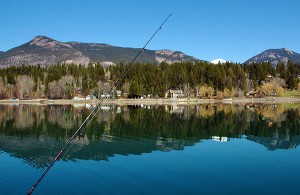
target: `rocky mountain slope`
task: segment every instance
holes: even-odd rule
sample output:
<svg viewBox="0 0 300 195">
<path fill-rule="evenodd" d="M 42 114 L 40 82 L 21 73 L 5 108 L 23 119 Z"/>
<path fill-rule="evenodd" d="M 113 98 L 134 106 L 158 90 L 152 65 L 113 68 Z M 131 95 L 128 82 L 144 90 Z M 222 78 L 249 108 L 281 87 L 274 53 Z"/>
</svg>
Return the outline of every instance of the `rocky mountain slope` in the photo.
<svg viewBox="0 0 300 195">
<path fill-rule="evenodd" d="M 107 44 L 72 42 L 61 42 L 45 36 L 36 36 L 31 41 L 2 53 L 0 53 L 0 67 L 4 67 L 16 65 L 34 65 L 38 64 L 43 65 L 51 65 L 59 63 L 73 63 L 86 65 L 90 62 L 99 62 L 103 64 L 113 64 L 121 62 L 126 63 L 130 62 L 139 51 L 139 48 L 128 48 L 112 46 Z M 166 50 L 146 50 L 138 57 L 137 62 L 144 62 L 159 63 L 164 61 L 168 63 L 192 61 L 197 61 L 198 59 L 178 51 Z"/>
<path fill-rule="evenodd" d="M 268 61 L 269 62 L 274 66 L 278 65 L 277 64 L 277 63 L 282 62 L 286 64 L 289 60 L 295 62 L 299 62 L 300 64 L 300 54 L 297 53 L 286 48 L 281 48 L 283 49 L 270 49 L 263 52 L 251 58 L 245 62 L 245 64 L 254 63 L 259 63 Z"/>
</svg>

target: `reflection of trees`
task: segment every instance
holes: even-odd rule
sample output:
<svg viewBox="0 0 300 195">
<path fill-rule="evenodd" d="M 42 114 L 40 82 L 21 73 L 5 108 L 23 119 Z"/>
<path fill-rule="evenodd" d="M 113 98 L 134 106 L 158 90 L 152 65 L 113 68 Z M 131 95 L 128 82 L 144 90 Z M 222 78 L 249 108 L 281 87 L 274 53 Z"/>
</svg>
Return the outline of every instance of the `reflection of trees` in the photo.
<svg viewBox="0 0 300 195">
<path fill-rule="evenodd" d="M 13 112 L 8 110 L 11 110 L 16 107 L 12 106 L 6 106 L 0 105 L 0 111 L 1 109 L 0 116 L 0 127 L 4 128 L 8 125 L 6 124 L 9 120 L 10 122 L 13 118 Z"/>
<path fill-rule="evenodd" d="M 74 108 L 71 106 L 50 106 L 48 110 L 47 108 L 47 116 L 48 122 L 55 124 L 57 124 L 61 127 L 68 130 L 74 128 L 74 124 L 76 121 L 76 117 L 74 117 Z"/>
<path fill-rule="evenodd" d="M 209 105 L 200 105 L 198 111 L 200 118 L 204 118 L 209 117 L 214 115 L 215 111 L 216 110 L 211 108 L 213 108 L 211 104 Z"/>
<path fill-rule="evenodd" d="M 291 136 L 300 134 L 299 133 L 300 129 L 300 125 L 299 120 L 300 122 L 300 117 L 297 110 L 287 110 L 286 113 L 286 120 L 281 123 L 280 131 L 284 133 L 285 130 L 288 130 L 290 135 Z"/>
<path fill-rule="evenodd" d="M 65 135 L 63 131 L 61 131 L 62 128 L 67 130 L 76 127 L 77 123 L 81 123 L 76 116 L 71 106 L 54 106 L 28 105 L 24 104 L 26 105 L 10 106 L 0 105 L 1 110 L 0 115 L 0 124 L 2 128 L 0 131 L 8 135 L 30 135 L 34 134 L 38 135 L 45 134 L 52 135 L 56 135 L 53 137 L 60 137 L 63 135 Z"/>
<path fill-rule="evenodd" d="M 266 136 L 271 137 L 276 130 L 281 137 L 286 136 L 286 128 L 291 136 L 300 134 L 297 129 L 300 129 L 297 120 L 299 120 L 299 110 L 286 110 L 284 105 L 266 105 L 257 107 L 251 110 L 242 105 L 220 104 L 203 104 L 190 106 L 182 105 L 156 106 L 151 109 L 140 108 L 137 106 L 123 106 L 121 112 L 117 112 L 116 106 L 103 106 L 99 111 L 92 122 L 84 131 L 87 135 L 87 139 L 100 139 L 103 133 L 110 135 L 137 137 L 141 136 L 148 137 L 157 137 L 182 139 L 188 139 L 192 138 L 201 139 L 208 139 L 213 136 L 228 137 L 239 137 L 242 135 Z M 65 106 L 43 106 L 31 105 L 5 106 L 1 105 L 0 119 L 1 131 L 11 135 L 29 135 L 33 134 L 40 135 L 42 134 L 59 138 L 69 137 L 83 121 L 90 111 L 84 107 L 78 108 L 69 105 Z"/>
<path fill-rule="evenodd" d="M 259 108 L 258 113 L 274 122 L 281 122 L 285 120 L 286 119 L 285 108 L 283 104 L 279 104 L 279 105 L 276 104 L 274 105 L 263 106 L 260 110 Z"/>
<path fill-rule="evenodd" d="M 186 146 L 194 145 L 204 139 L 211 139 L 216 136 L 224 137 L 228 140 L 246 135 L 248 139 L 264 145 L 270 149 L 285 148 L 296 148 L 300 143 L 300 124 L 299 109 L 284 109 L 280 106 L 276 107 L 263 106 L 251 109 L 241 105 L 228 105 L 210 104 L 188 106 L 184 105 L 172 106 L 155 106 L 150 109 L 141 108 L 136 106 L 123 106 L 121 112 L 113 106 L 102 107 L 93 120 L 83 132 L 84 137 L 77 137 L 69 152 L 61 158 L 74 160 L 76 158 L 84 159 L 107 160 L 107 158 L 116 154 L 140 154 L 157 150 L 165 151 L 176 150 L 182 150 Z M 72 106 L 40 106 L 32 105 L 6 106 L 0 105 L 0 149 L 28 162 L 33 166 L 43 167 L 62 147 L 91 111 L 83 107 L 76 109 Z M 269 115 L 270 111 L 282 113 L 280 115 Z M 201 116 L 200 112 L 209 113 Z"/>
<path fill-rule="evenodd" d="M 130 116 L 129 109 L 126 107 L 123 108 L 122 118 L 123 118 L 125 122 L 129 122 L 130 120 Z"/>
<path fill-rule="evenodd" d="M 22 105 L 18 107 L 18 112 L 14 113 L 16 114 L 14 117 L 15 121 L 14 124 L 17 129 L 25 129 L 31 127 L 35 121 L 34 114 L 33 116 L 34 111 L 32 106 L 24 105 Z"/>
<path fill-rule="evenodd" d="M 249 129 L 249 135 L 247 139 L 260 143 L 267 147 L 268 149 L 273 150 L 279 148 L 287 149 L 292 148 L 296 148 L 300 144 L 300 140 L 299 131 L 300 127 L 299 120 L 300 118 L 297 110 L 286 110 L 283 114 L 287 117 L 283 119 L 276 122 L 271 126 L 269 124 L 267 119 L 261 119 L 261 115 L 257 115 L 259 120 L 255 120 L 251 121 Z M 262 123 L 255 122 L 260 120 Z"/>
<path fill-rule="evenodd" d="M 195 137 L 201 139 L 205 139 L 215 135 L 225 137 L 239 137 L 242 135 L 247 135 L 272 136 L 275 131 L 278 131 L 280 137 L 286 137 L 286 128 L 293 129 L 293 131 L 289 131 L 292 137 L 300 133 L 297 129 L 297 121 L 289 122 L 295 126 L 285 126 L 288 117 L 293 118 L 298 118 L 295 116 L 289 116 L 293 113 L 298 113 L 298 111 L 293 111 L 285 110 L 284 106 L 280 105 L 274 107 L 274 105 L 268 105 L 263 107 L 259 107 L 252 111 L 243 106 L 235 105 L 226 105 L 212 104 L 210 105 L 198 105 L 187 108 L 186 106 L 182 109 L 182 113 L 174 112 L 171 115 L 170 109 L 161 107 L 149 110 L 147 109 L 130 109 L 117 116 L 113 124 L 111 124 L 110 131 L 111 135 L 128 136 L 136 136 L 157 137 L 157 136 L 173 138 L 183 138 L 183 139 Z M 277 112 L 279 113 L 269 114 L 273 112 Z"/>
<path fill-rule="evenodd" d="M 197 106 L 199 115 L 200 117 L 204 117 L 204 118 L 212 116 L 217 112 L 224 112 L 225 114 L 232 113 L 236 113 L 243 109 L 243 106 L 227 104 L 203 104 L 205 105 L 201 105 Z"/>
<path fill-rule="evenodd" d="M 202 105 L 200 106 L 195 106 L 188 108 L 182 109 L 182 113 L 169 114 L 164 107 L 154 108 L 150 110 L 148 109 L 129 109 L 129 113 L 126 113 L 127 118 L 117 115 L 115 121 L 111 126 L 110 131 L 113 135 L 123 136 L 124 135 L 132 137 L 137 137 L 141 136 L 150 137 L 181 138 L 188 139 L 196 137 L 198 139 L 209 138 L 213 135 L 232 137 L 237 137 L 242 133 L 241 131 L 246 128 L 246 116 L 235 111 L 236 107 L 231 109 L 226 108 L 226 113 L 223 111 L 216 111 L 216 107 L 208 106 L 206 107 Z M 205 117 L 199 117 L 199 113 L 209 109 L 214 111 L 207 111 L 216 114 L 210 115 L 210 114 Z M 130 120 L 126 119 L 130 117 Z"/>
<path fill-rule="evenodd" d="M 254 117 L 249 123 L 249 127 L 247 130 L 247 135 L 252 135 L 262 137 L 274 137 L 274 133 L 275 131 L 279 139 L 286 139 L 286 137 L 289 137 L 289 139 L 300 134 L 299 114 L 298 114 L 297 110 L 290 109 L 284 111 L 281 116 L 278 116 L 278 120 L 274 120 L 267 118 L 261 114 L 257 114 L 253 115 Z M 272 125 L 270 125 L 270 122 L 272 122 Z"/>
<path fill-rule="evenodd" d="M 18 106 L 1 106 L 0 119 L 0 123 L 1 127 L 6 127 L 7 123 L 11 123 L 12 120 L 13 122 L 13 126 L 18 129 L 20 130 L 24 130 L 28 128 L 33 126 L 34 124 L 39 125 L 41 124 L 45 116 L 44 115 L 44 111 L 45 107 L 40 107 L 32 105 L 33 106 L 27 105 L 20 105 Z"/>
</svg>

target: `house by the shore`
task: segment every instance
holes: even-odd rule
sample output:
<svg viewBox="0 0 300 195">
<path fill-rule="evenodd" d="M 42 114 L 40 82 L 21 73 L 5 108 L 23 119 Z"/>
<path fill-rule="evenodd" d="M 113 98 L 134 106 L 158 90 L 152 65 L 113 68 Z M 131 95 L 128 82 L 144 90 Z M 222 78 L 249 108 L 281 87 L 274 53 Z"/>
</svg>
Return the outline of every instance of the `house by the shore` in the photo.
<svg viewBox="0 0 300 195">
<path fill-rule="evenodd" d="M 184 94 L 182 90 L 168 90 L 165 94 L 165 98 L 171 97 L 172 98 L 179 98 L 184 97 L 185 94 Z"/>
</svg>

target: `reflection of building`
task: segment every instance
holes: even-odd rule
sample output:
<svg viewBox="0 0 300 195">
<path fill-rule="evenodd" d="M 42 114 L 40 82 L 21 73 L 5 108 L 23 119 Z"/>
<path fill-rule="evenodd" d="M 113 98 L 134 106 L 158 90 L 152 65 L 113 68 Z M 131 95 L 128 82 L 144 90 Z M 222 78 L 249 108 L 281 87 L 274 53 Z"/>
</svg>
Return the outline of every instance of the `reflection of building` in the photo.
<svg viewBox="0 0 300 195">
<path fill-rule="evenodd" d="M 171 106 L 170 112 L 172 115 L 172 113 L 176 114 L 180 114 L 183 113 L 184 109 L 184 107 L 176 104 L 175 104 Z"/>
<path fill-rule="evenodd" d="M 230 140 L 226 137 L 214 136 L 212 136 L 212 140 L 220 142 L 226 142 Z"/>
<path fill-rule="evenodd" d="M 101 110 L 109 110 L 113 107 L 110 106 L 100 106 Z"/>
<path fill-rule="evenodd" d="M 82 103 L 81 104 L 77 103 L 76 103 L 72 105 L 76 108 L 82 107 L 85 107 L 86 104 Z"/>
</svg>

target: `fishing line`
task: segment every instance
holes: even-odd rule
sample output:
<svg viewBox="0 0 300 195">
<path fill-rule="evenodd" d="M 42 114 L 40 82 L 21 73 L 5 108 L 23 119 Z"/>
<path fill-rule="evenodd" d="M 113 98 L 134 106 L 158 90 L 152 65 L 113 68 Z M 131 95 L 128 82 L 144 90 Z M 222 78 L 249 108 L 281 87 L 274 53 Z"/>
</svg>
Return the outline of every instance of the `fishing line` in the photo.
<svg viewBox="0 0 300 195">
<path fill-rule="evenodd" d="M 82 135 L 83 131 L 95 116 L 98 112 L 102 103 L 107 95 L 111 95 L 113 91 L 114 88 L 118 86 L 121 80 L 123 80 L 128 71 L 135 61 L 145 49 L 146 47 L 151 41 L 158 32 L 158 31 L 162 29 L 162 27 L 172 14 L 170 14 L 163 22 L 142 48 L 143 49 L 140 49 L 138 53 L 132 60 L 125 68 L 121 74 L 110 88 L 105 94 L 99 101 L 96 106 L 86 118 L 72 136 L 62 149 L 56 156 L 54 159 L 36 182 L 30 189 L 27 194 L 32 194 L 32 193 L 45 176 L 54 164 L 61 156 L 71 143 L 76 137 Z"/>
</svg>

